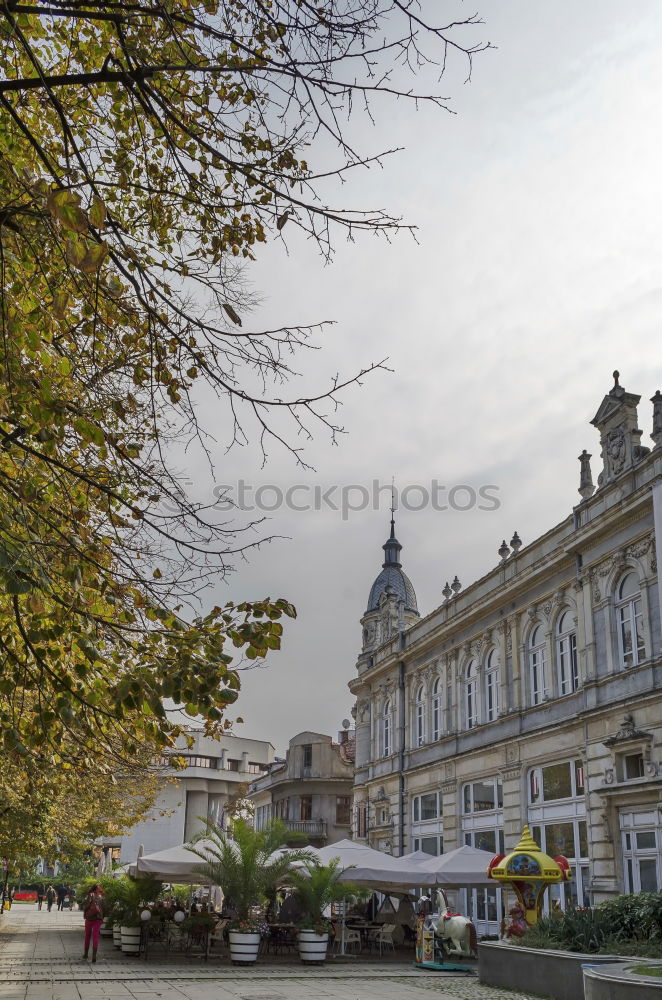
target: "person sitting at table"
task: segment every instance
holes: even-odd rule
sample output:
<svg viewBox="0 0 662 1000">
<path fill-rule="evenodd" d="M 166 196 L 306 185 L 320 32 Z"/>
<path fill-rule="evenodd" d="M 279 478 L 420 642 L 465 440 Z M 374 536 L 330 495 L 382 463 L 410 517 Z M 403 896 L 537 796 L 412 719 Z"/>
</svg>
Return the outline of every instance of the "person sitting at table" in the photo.
<svg viewBox="0 0 662 1000">
<path fill-rule="evenodd" d="M 286 897 L 281 908 L 279 919 L 279 923 L 289 923 L 296 924 L 301 920 L 304 915 L 304 910 L 298 895 L 294 892 L 290 892 Z"/>
</svg>

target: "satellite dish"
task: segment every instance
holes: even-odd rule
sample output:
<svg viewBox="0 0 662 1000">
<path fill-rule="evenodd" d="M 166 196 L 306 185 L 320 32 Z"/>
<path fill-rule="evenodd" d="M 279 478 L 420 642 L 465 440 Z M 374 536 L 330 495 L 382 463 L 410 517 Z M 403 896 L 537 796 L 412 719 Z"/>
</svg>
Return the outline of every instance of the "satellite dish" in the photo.
<svg viewBox="0 0 662 1000">
<path fill-rule="evenodd" d="M 348 730 L 350 727 L 350 722 L 347 718 L 342 721 L 342 725 L 343 729 Z"/>
</svg>

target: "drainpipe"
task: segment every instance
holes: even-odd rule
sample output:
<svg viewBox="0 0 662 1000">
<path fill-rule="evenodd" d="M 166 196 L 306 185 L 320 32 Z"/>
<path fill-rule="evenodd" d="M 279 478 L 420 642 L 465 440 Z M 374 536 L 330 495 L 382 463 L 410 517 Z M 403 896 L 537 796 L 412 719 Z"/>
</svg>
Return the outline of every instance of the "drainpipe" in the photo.
<svg viewBox="0 0 662 1000">
<path fill-rule="evenodd" d="M 399 678 L 400 708 L 399 727 L 400 731 L 399 744 L 399 797 L 400 801 L 399 820 L 399 856 L 404 855 L 404 829 L 406 812 L 405 801 L 405 777 L 404 772 L 405 756 L 406 715 L 405 692 L 405 661 L 399 660 Z M 404 646 L 404 633 L 400 632 L 400 647 Z"/>
</svg>

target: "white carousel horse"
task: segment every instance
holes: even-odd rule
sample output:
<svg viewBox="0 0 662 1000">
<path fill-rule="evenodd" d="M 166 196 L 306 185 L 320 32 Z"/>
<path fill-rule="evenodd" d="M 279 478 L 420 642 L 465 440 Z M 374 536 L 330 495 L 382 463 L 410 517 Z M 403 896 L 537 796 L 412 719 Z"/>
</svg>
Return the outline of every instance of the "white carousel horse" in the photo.
<svg viewBox="0 0 662 1000">
<path fill-rule="evenodd" d="M 441 940 L 448 954 L 469 957 L 477 953 L 477 937 L 474 924 L 470 919 L 454 912 L 449 908 L 442 892 L 437 890 L 437 903 L 439 914 L 435 929 L 437 935 Z"/>
</svg>

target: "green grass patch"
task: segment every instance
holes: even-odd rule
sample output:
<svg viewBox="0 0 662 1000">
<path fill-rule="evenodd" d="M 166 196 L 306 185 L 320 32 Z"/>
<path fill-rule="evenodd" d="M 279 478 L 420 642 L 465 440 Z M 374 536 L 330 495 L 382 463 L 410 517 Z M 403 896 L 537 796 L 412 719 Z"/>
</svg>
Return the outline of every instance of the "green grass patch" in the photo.
<svg viewBox="0 0 662 1000">
<path fill-rule="evenodd" d="M 662 966 L 639 965 L 632 968 L 630 971 L 636 974 L 641 975 L 653 976 L 655 977 L 662 978 Z"/>
</svg>

